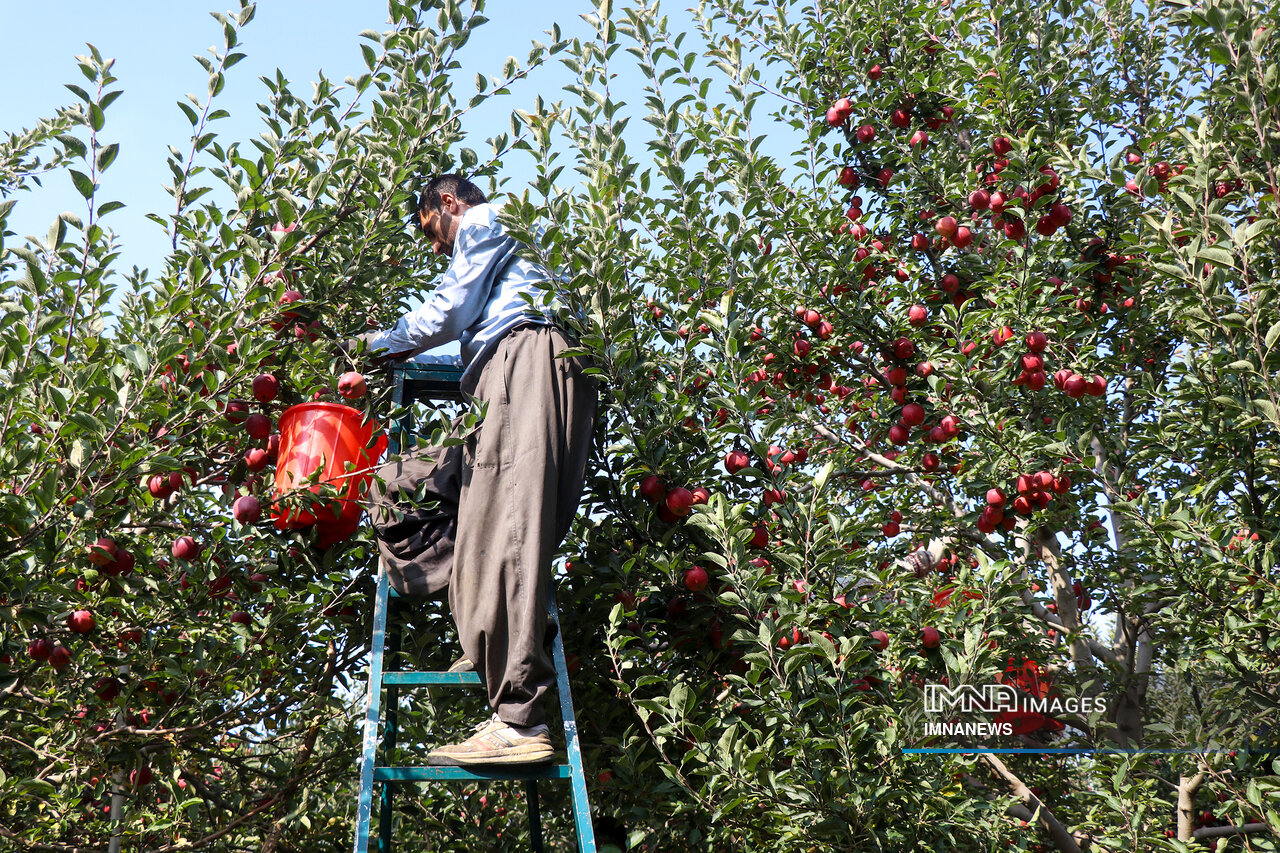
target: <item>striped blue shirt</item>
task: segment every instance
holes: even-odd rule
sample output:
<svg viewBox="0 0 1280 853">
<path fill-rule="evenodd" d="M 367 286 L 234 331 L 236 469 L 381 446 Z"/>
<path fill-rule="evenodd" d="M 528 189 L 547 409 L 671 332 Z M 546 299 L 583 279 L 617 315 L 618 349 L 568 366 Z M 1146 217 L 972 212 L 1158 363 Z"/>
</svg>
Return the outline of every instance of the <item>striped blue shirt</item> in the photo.
<svg viewBox="0 0 1280 853">
<path fill-rule="evenodd" d="M 392 329 L 363 335 L 372 353 L 382 350 L 404 358 L 457 340 L 460 344 L 464 383 L 471 379 L 472 368 L 482 366 L 486 356 L 509 329 L 526 322 L 553 324 L 553 309 L 533 307 L 522 295 L 532 296 L 535 305 L 542 305 L 549 274 L 544 268 L 519 256 L 519 243 L 508 234 L 496 218 L 501 206 L 490 203 L 472 206 L 463 213 L 449 267 L 429 297 L 418 308 L 402 316 Z"/>
</svg>

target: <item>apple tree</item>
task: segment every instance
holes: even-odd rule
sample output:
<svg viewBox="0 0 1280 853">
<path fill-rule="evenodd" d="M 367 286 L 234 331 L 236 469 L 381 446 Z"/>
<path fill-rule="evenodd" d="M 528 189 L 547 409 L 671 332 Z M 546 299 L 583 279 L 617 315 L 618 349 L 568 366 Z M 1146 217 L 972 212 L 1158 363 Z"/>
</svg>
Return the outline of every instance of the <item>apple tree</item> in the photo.
<svg viewBox="0 0 1280 853">
<path fill-rule="evenodd" d="M 461 146 L 461 118 L 491 93 L 454 95 L 459 50 L 485 19 L 481 5 L 389 3 L 390 30 L 360 35 L 366 68 L 341 83 L 323 76 L 305 96 L 280 74 L 262 79 L 261 136 L 236 142 L 218 134 L 231 106 L 219 97 L 243 55 L 239 43 L 255 7 L 247 2 L 214 17 L 222 46 L 198 59 L 207 72 L 207 89 L 177 103 L 190 122 L 190 138 L 170 148 L 171 206 L 148 216 L 167 236 L 170 252 L 154 269 L 120 269 L 121 239 L 114 232 L 112 103 L 124 92 L 113 62 L 90 46 L 66 105 L 38 125 L 0 139 L 0 562 L 0 718 L 5 744 L 0 765 L 0 845 L 12 850 L 341 849 L 350 844 L 358 755 L 357 704 L 368 653 L 367 594 L 374 556 L 369 533 L 339 522 L 327 497 L 302 486 L 279 493 L 274 482 L 282 413 L 302 401 L 342 401 L 386 422 L 388 389 L 380 375 L 363 384 L 337 378 L 356 367 L 334 344 L 369 324 L 389 323 L 419 286 L 418 273 L 435 263 L 403 225 L 411 189 L 422 172 L 458 168 L 488 175 L 523 129 L 493 139 L 488 160 Z M 23 238 L 11 228 L 26 195 L 55 180 L 74 186 L 84 204 L 58 217 L 45 236 Z M 553 43 L 483 82 L 498 95 L 558 49 Z M 281 526 L 274 518 L 315 504 L 315 523 Z"/>
<path fill-rule="evenodd" d="M 39 180 L 65 174 L 87 201 L 38 240 L 3 232 L 2 397 L 4 735 L 0 832 L 17 849 L 342 849 L 350 842 L 359 693 L 368 641 L 369 535 L 325 523 L 283 532 L 272 525 L 271 437 L 285 405 L 338 396 L 338 376 L 356 367 L 333 343 L 368 322 L 386 324 L 437 269 L 401 224 L 413 177 L 439 168 L 506 176 L 509 221 L 556 276 L 566 315 L 606 382 L 597 463 L 558 586 L 596 814 L 636 850 L 1182 849 L 1192 842 L 1275 850 L 1277 709 L 1276 430 L 1278 86 L 1272 6 L 1238 0 L 1143 9 L 1121 3 L 751 4 L 718 0 L 682 30 L 651 3 L 603 4 L 586 20 L 594 35 L 537 47 L 465 102 L 452 94 L 458 51 L 484 19 L 480 5 L 389 3 L 393 30 L 364 35 L 367 71 L 301 99 L 283 78 L 266 79 L 265 134 L 246 144 L 219 139 L 220 92 L 253 6 L 220 18 L 226 47 L 207 58 L 208 96 L 183 102 L 193 134 L 171 159 L 173 209 L 154 217 L 173 247 L 160 272 L 119 273 L 103 178 L 115 156 L 106 117 L 118 90 L 110 62 L 91 51 L 73 105 L 0 143 L 0 218 Z M 443 850 L 525 848 L 512 790 L 420 789 L 405 806 L 398 842 Z M 533 98 L 483 163 L 462 144 L 467 111 L 520 76 L 536 83 L 553 52 L 574 79 L 561 98 Z M 1078 700 L 1068 710 L 926 714 L 925 688 L 999 684 L 1039 699 Z M 406 736 L 463 723 L 474 708 L 417 700 Z M 386 382 L 370 375 L 369 396 L 348 401 L 388 419 Z M 929 728 L 945 721 L 999 726 L 956 736 Z M 562 805 L 549 818 L 569 850 Z M 1067 757 L 1037 752 L 1052 747 L 1101 750 Z"/>
<path fill-rule="evenodd" d="M 606 808 L 628 816 L 638 849 L 1186 849 L 1185 842 L 1275 850 L 1278 605 L 1275 565 L 1277 460 L 1277 79 L 1270 4 L 953 3 L 703 4 L 697 34 L 673 31 L 654 4 L 599 9 L 597 39 L 569 50 L 579 101 L 559 117 L 583 185 L 569 190 L 558 179 L 556 137 L 544 133 L 532 188 L 513 209 L 546 263 L 571 281 L 584 342 L 609 384 L 598 471 L 565 584 L 583 674 L 616 697 L 585 720 Z M 1057 704 L 1057 710 L 926 714 L 924 687 L 1000 684 Z M 946 737 L 930 725 L 967 720 L 1001 727 Z M 640 100 L 619 93 L 629 67 L 649 82 Z M 1050 756 L 1048 747 L 1098 751 Z M 965 752 L 904 755 L 928 747 Z"/>
</svg>

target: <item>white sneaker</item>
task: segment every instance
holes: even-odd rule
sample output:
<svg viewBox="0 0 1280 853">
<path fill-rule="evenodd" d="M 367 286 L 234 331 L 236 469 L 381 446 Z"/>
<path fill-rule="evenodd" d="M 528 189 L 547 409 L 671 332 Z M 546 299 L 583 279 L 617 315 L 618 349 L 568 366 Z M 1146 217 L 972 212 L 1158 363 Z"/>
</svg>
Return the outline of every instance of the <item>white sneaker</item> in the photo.
<svg viewBox="0 0 1280 853">
<path fill-rule="evenodd" d="M 432 751 L 427 756 L 426 763 L 430 766 L 456 766 L 537 764 L 549 762 L 554 756 L 546 723 L 529 728 L 513 727 L 504 722 L 495 714 L 477 728 L 476 733 L 463 742 L 442 747 Z"/>
</svg>

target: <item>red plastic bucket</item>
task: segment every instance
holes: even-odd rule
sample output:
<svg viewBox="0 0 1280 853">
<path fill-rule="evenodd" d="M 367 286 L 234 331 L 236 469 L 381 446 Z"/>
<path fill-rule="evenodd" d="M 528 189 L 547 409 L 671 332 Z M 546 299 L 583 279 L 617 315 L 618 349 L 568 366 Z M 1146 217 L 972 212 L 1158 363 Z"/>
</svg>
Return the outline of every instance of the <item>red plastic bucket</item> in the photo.
<svg viewBox="0 0 1280 853">
<path fill-rule="evenodd" d="M 276 497 L 302 489 L 318 493 L 322 484 L 331 485 L 337 492 L 337 497 L 326 506 L 318 502 L 287 508 L 277 499 L 272 508 L 276 528 L 281 530 L 304 527 L 318 522 L 342 532 L 344 539 L 355 531 L 363 507 L 362 500 L 373 477 L 373 470 L 387 445 L 387 436 L 359 410 L 337 403 L 311 402 L 292 406 L 283 413 L 278 422 L 280 438 L 275 477 Z M 308 479 L 318 471 L 318 482 L 309 486 Z M 348 462 L 353 470 L 348 473 Z"/>
</svg>

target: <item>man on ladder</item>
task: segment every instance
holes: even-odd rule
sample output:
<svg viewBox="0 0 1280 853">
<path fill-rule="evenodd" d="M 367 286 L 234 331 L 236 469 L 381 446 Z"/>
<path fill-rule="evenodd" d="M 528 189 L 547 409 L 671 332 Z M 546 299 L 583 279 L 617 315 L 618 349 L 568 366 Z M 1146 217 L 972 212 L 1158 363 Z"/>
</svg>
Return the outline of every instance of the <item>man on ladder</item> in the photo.
<svg viewBox="0 0 1280 853">
<path fill-rule="evenodd" d="M 547 626 L 547 595 L 553 556 L 575 516 L 585 478 L 597 408 L 597 382 L 584 357 L 558 358 L 571 344 L 550 313 L 535 310 L 551 277 L 547 270 L 518 255 L 520 245 L 497 221 L 498 210 L 473 183 L 456 174 L 432 178 L 416 200 L 413 219 L 436 253 L 450 255 L 449 268 L 422 306 L 402 316 L 393 328 L 360 336 L 376 358 L 397 361 L 455 340 L 460 342 L 464 369 L 459 388 L 486 408 L 481 426 L 462 437 L 464 444 L 412 453 L 379 469 L 385 488 L 374 494 L 371 512 L 385 569 L 393 587 L 404 595 L 440 595 L 446 592 L 464 655 L 453 670 L 477 669 L 494 713 L 469 739 L 430 751 L 427 764 L 473 766 L 546 763 L 553 757 L 542 701 L 555 676 L 544 642 Z M 413 495 L 424 486 L 428 507 L 414 506 Z"/>
</svg>

